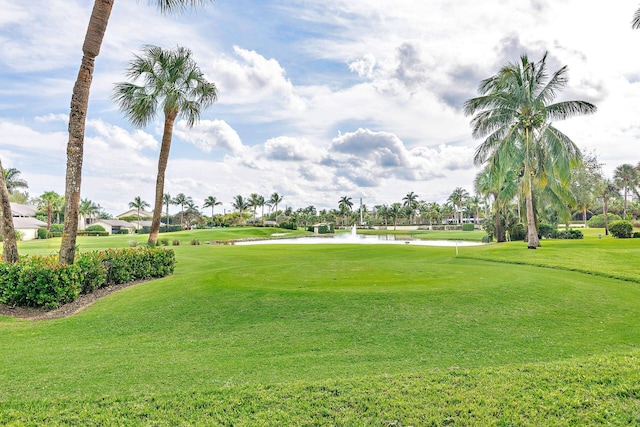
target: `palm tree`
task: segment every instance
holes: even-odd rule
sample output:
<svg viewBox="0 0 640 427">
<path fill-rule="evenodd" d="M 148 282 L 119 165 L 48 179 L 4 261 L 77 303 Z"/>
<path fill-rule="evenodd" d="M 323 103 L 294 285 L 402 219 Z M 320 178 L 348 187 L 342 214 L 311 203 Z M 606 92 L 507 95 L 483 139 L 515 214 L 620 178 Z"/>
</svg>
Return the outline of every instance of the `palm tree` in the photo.
<svg viewBox="0 0 640 427">
<path fill-rule="evenodd" d="M 212 221 L 212 226 L 214 222 L 214 210 L 215 206 L 220 205 L 223 203 L 219 201 L 218 201 L 216 197 L 212 196 L 208 196 L 205 200 L 202 208 L 211 207 L 212 211 L 212 217 L 211 215 Z"/>
<path fill-rule="evenodd" d="M 353 204 L 352 200 L 350 197 L 344 196 L 339 200 L 338 207 L 338 208 L 340 212 L 343 219 L 343 227 L 345 224 L 344 219 L 347 213 L 351 211 Z"/>
<path fill-rule="evenodd" d="M 278 208 L 278 204 L 280 204 L 283 200 L 283 196 L 279 195 L 276 191 L 271 196 L 269 200 L 269 203 L 273 206 L 274 206 L 275 217 L 274 218 L 277 223 Z"/>
<path fill-rule="evenodd" d="M 627 199 L 629 190 L 636 187 L 640 178 L 637 170 L 630 164 L 624 164 L 617 167 L 614 171 L 614 180 L 616 184 L 619 188 L 623 189 L 624 194 L 623 203 L 623 219 L 627 219 Z"/>
<path fill-rule="evenodd" d="M 249 206 L 253 208 L 253 220 L 255 226 L 257 211 L 257 207 L 259 207 L 261 202 L 260 200 L 261 196 L 256 193 L 252 193 L 251 195 L 250 193 L 250 198 L 248 201 Z"/>
<path fill-rule="evenodd" d="M 191 50 L 179 46 L 172 50 L 165 50 L 156 46 L 146 45 L 141 55 L 137 55 L 128 68 L 127 76 L 132 82 L 121 82 L 115 85 L 113 97 L 129 121 L 135 126 L 144 127 L 156 118 L 159 108 L 164 112 L 164 128 L 158 164 L 154 211 L 148 242 L 150 246 L 155 246 L 159 232 L 164 190 L 165 173 L 171 146 L 174 123 L 178 117 L 186 120 L 187 126 L 191 127 L 199 120 L 201 111 L 213 103 L 217 98 L 217 90 L 215 85 L 207 81 L 192 57 Z M 142 81 L 142 85 L 135 84 Z"/>
<path fill-rule="evenodd" d="M 260 195 L 259 196 L 257 202 L 258 206 L 262 207 L 261 208 L 261 222 L 264 227 L 264 207 L 266 203 L 264 196 Z"/>
<path fill-rule="evenodd" d="M 47 191 L 40 196 L 37 200 L 38 207 L 45 209 L 47 216 L 47 230 L 49 230 L 51 226 L 52 220 L 52 216 L 55 205 L 59 202 L 61 196 L 53 191 Z"/>
<path fill-rule="evenodd" d="M 80 205 L 79 212 L 83 217 L 85 221 L 85 224 L 88 223 L 90 224 L 92 219 L 95 215 L 99 213 L 100 207 L 90 200 L 88 199 L 82 199 Z"/>
<path fill-rule="evenodd" d="M 140 226 L 140 211 L 145 209 L 146 208 L 151 207 L 149 203 L 143 200 L 142 200 L 140 196 L 136 196 L 134 200 L 133 201 L 129 203 L 129 207 L 135 209 L 137 209 L 138 225 L 138 231 L 141 227 Z M 155 212 L 154 215 L 155 217 Z"/>
<path fill-rule="evenodd" d="M 605 235 L 609 235 L 608 224 L 608 202 L 609 198 L 613 195 L 618 194 L 618 188 L 615 183 L 611 180 L 607 178 L 602 178 L 596 185 L 596 192 L 602 197 L 603 203 L 603 209 L 605 228 Z"/>
<path fill-rule="evenodd" d="M 474 115 L 471 122 L 474 138 L 486 138 L 476 149 L 474 163 L 478 166 L 487 162 L 494 167 L 500 163 L 513 165 L 522 177 L 521 183 L 526 205 L 528 249 L 539 247 L 533 202 L 534 185 L 544 186 L 552 174 L 564 185 L 568 184 L 572 168 L 581 162 L 581 154 L 577 146 L 564 134 L 552 125 L 551 120 L 562 120 L 576 115 L 593 113 L 597 110 L 593 104 L 583 101 L 564 101 L 552 103 L 558 92 L 567 82 L 567 66 L 562 67 L 548 78 L 545 55 L 538 63 L 530 62 L 526 55 L 522 55 L 519 63 L 511 63 L 501 68 L 497 74 L 481 82 L 479 89 L 480 96 L 465 102 L 464 111 L 466 115 Z"/>
<path fill-rule="evenodd" d="M 240 220 L 244 223 L 245 219 L 244 218 L 244 213 L 249 206 L 250 208 L 250 202 L 247 200 L 241 195 L 235 195 L 233 203 L 232 201 L 232 206 L 238 211 L 240 218 Z"/>
<path fill-rule="evenodd" d="M 640 29 L 640 8 L 638 9 L 637 9 L 633 16 L 632 23 L 632 29 Z"/>
<path fill-rule="evenodd" d="M 82 49 L 83 54 L 79 70 L 72 93 L 69 118 L 69 135 L 67 147 L 67 159 L 65 185 L 65 219 L 63 236 L 60 248 L 59 259 L 62 264 L 70 264 L 74 263 L 78 222 L 83 156 L 85 124 L 87 113 L 90 89 L 92 80 L 95 60 L 99 53 L 113 6 L 115 0 L 95 0 L 89 22 Z M 174 11 L 181 11 L 188 6 L 198 6 L 214 0 L 156 0 L 155 3 L 162 13 L 168 13 Z"/>
<path fill-rule="evenodd" d="M 389 216 L 393 219 L 394 226 L 394 230 L 396 230 L 397 223 L 399 216 L 400 218 L 403 214 L 402 204 L 398 203 L 394 203 L 389 207 L 388 212 Z"/>
<path fill-rule="evenodd" d="M 411 217 L 414 213 L 417 208 L 418 204 L 418 198 L 419 196 L 412 191 L 407 194 L 402 200 L 403 200 L 403 206 L 406 208 L 409 215 L 409 219 L 411 220 Z M 415 222 L 415 216 L 414 218 L 414 224 Z"/>
<path fill-rule="evenodd" d="M 181 206 L 181 215 L 180 226 L 182 229 L 183 225 L 184 211 L 184 206 L 192 202 L 192 198 L 182 193 L 179 193 L 173 201 L 172 203 Z"/>
<path fill-rule="evenodd" d="M 25 180 L 18 178 L 21 173 L 20 171 L 14 168 L 9 168 L 4 170 L 3 177 L 9 194 L 11 194 L 16 190 L 20 188 L 28 188 L 28 184 Z"/>
<path fill-rule="evenodd" d="M 169 216 L 169 204 L 173 204 L 173 200 L 170 194 L 166 192 L 163 196 L 163 202 L 166 207 L 166 211 L 165 220 L 166 220 L 165 227 L 165 232 L 168 232 Z"/>
<path fill-rule="evenodd" d="M 0 161 L 0 209 L 2 212 L 2 220 L 0 230 L 2 232 L 3 240 L 3 253 L 4 261 L 10 263 L 14 263 L 18 261 L 19 257 L 11 207 L 9 197 L 9 192 L 6 183 L 6 175 L 1 163 Z"/>
<path fill-rule="evenodd" d="M 459 218 L 458 223 L 462 223 L 463 205 L 468 197 L 469 197 L 469 193 L 464 189 L 460 187 L 456 187 L 447 200 L 458 210 L 459 214 Z"/>
</svg>

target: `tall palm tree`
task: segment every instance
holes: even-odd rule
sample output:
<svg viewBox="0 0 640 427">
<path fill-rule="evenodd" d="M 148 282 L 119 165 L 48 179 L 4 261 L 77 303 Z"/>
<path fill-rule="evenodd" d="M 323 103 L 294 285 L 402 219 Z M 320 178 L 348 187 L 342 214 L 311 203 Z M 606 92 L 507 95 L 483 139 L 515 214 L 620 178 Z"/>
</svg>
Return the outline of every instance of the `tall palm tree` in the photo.
<svg viewBox="0 0 640 427">
<path fill-rule="evenodd" d="M 256 193 L 251 193 L 250 196 L 249 201 L 248 199 L 249 206 L 253 208 L 253 222 L 255 225 L 257 213 L 257 209 L 260 205 L 260 198 L 261 196 Z"/>
<path fill-rule="evenodd" d="M 264 207 L 266 204 L 266 202 L 264 196 L 260 195 L 259 194 L 257 201 L 258 206 L 261 207 L 261 222 L 264 227 Z"/>
<path fill-rule="evenodd" d="M 100 207 L 89 199 L 82 199 L 80 205 L 79 213 L 83 216 L 86 222 L 91 223 L 94 216 L 98 214 L 100 210 Z"/>
<path fill-rule="evenodd" d="M 635 11 L 635 12 L 632 19 L 632 28 L 635 29 L 640 29 L 640 8 Z"/>
<path fill-rule="evenodd" d="M 2 220 L 0 224 L 0 231 L 2 232 L 3 240 L 3 253 L 4 261 L 10 263 L 14 263 L 18 261 L 19 257 L 11 207 L 9 197 L 9 192 L 6 183 L 6 175 L 1 163 L 0 161 L 0 209 L 2 213 Z"/>
<path fill-rule="evenodd" d="M 343 219 L 343 226 L 345 225 L 345 221 L 344 221 L 346 214 L 352 210 L 353 203 L 351 198 L 347 196 L 342 196 L 338 203 L 338 208 L 340 212 Z"/>
<path fill-rule="evenodd" d="M 398 218 L 402 217 L 403 213 L 402 205 L 399 203 L 394 203 L 389 207 L 388 212 L 389 216 L 393 219 L 394 229 L 396 231 Z"/>
<path fill-rule="evenodd" d="M 220 205 L 223 203 L 219 201 L 218 201 L 216 197 L 212 196 L 208 196 L 205 200 L 202 208 L 211 207 L 212 211 L 212 217 L 211 215 L 212 221 L 212 226 L 214 222 L 214 210 L 215 206 Z"/>
<path fill-rule="evenodd" d="M 232 205 L 238 212 L 239 213 L 241 222 L 245 222 L 244 214 L 246 210 L 246 209 L 250 207 L 250 202 L 241 195 L 235 195 L 233 203 L 232 201 Z"/>
<path fill-rule="evenodd" d="M 4 170 L 3 177 L 9 194 L 11 194 L 16 190 L 20 188 L 28 188 L 28 182 L 18 177 L 22 173 L 15 168 L 9 168 Z"/>
<path fill-rule="evenodd" d="M 630 164 L 624 164 L 617 167 L 614 171 L 614 181 L 619 188 L 623 189 L 624 196 L 623 201 L 623 219 L 627 219 L 627 199 L 629 191 L 637 186 L 640 179 L 640 175 L 636 169 Z"/>
<path fill-rule="evenodd" d="M 166 192 L 163 196 L 163 202 L 166 207 L 165 216 L 165 222 L 166 220 L 165 227 L 165 232 L 168 232 L 169 218 L 169 204 L 173 204 L 173 200 L 170 194 Z"/>
<path fill-rule="evenodd" d="M 469 196 L 469 193 L 464 189 L 460 187 L 456 187 L 447 200 L 452 203 L 459 213 L 458 223 L 462 223 L 463 206 L 466 200 Z"/>
<path fill-rule="evenodd" d="M 545 186 L 550 174 L 554 174 L 563 185 L 568 184 L 572 168 L 581 161 L 581 154 L 578 148 L 567 136 L 552 125 L 551 121 L 565 119 L 576 115 L 593 113 L 597 110 L 593 104 L 583 101 L 562 101 L 552 104 L 558 93 L 567 83 L 566 65 L 548 77 L 545 54 L 539 62 L 530 62 L 526 55 L 522 55 L 519 63 L 511 63 L 502 67 L 497 74 L 481 82 L 478 90 L 480 95 L 465 102 L 464 111 L 466 115 L 474 115 L 471 121 L 474 138 L 486 138 L 476 149 L 474 162 L 477 166 L 488 162 L 493 166 L 499 163 L 514 165 L 523 178 L 521 183 L 526 205 L 528 247 L 533 249 L 539 246 L 533 203 L 534 186 Z"/>
<path fill-rule="evenodd" d="M 129 207 L 135 209 L 137 209 L 138 225 L 138 229 L 140 229 L 140 219 L 141 219 L 140 215 L 140 211 L 145 209 L 146 208 L 151 207 L 149 203 L 143 200 L 142 200 L 140 196 L 136 196 L 133 201 L 129 203 Z M 155 212 L 154 215 L 155 217 Z"/>
<path fill-rule="evenodd" d="M 411 217 L 415 212 L 417 208 L 418 204 L 418 198 L 419 196 L 412 191 L 407 194 L 402 200 L 403 200 L 403 205 L 407 210 L 409 214 L 409 219 L 411 222 Z M 415 224 L 415 215 L 413 219 L 413 220 Z"/>
<path fill-rule="evenodd" d="M 278 204 L 280 204 L 283 200 L 283 196 L 279 195 L 276 191 L 271 196 L 269 200 L 269 202 L 274 208 L 275 216 L 274 218 L 277 222 L 278 208 Z"/>
<path fill-rule="evenodd" d="M 596 192 L 602 197 L 603 203 L 603 209 L 605 229 L 605 235 L 609 235 L 608 224 L 608 204 L 609 198 L 613 195 L 618 194 L 618 188 L 615 183 L 611 180 L 607 178 L 602 178 L 596 185 Z"/>
<path fill-rule="evenodd" d="M 85 123 L 87 114 L 90 89 L 92 81 L 95 59 L 99 53 L 110 16 L 115 0 L 95 0 L 89 22 L 82 49 L 83 54 L 78 74 L 73 89 L 71 100 L 68 129 L 69 133 L 67 148 L 67 159 L 65 185 L 65 219 L 63 236 L 60 248 L 59 259 L 62 264 L 70 264 L 74 263 L 77 232 L 83 157 Z M 181 11 L 190 6 L 195 7 L 215 0 L 156 0 L 150 2 L 155 4 L 163 14 L 175 11 Z"/>
<path fill-rule="evenodd" d="M 181 206 L 181 215 L 180 226 L 182 229 L 183 225 L 184 211 L 184 206 L 192 202 L 192 198 L 182 193 L 179 193 L 173 201 L 172 203 Z"/>
<path fill-rule="evenodd" d="M 149 45 L 144 47 L 141 55 L 137 55 L 128 68 L 127 77 L 132 81 L 116 83 L 113 97 L 129 121 L 135 126 L 146 126 L 154 120 L 160 108 L 164 115 L 164 127 L 161 147 L 159 156 L 153 219 L 148 240 L 149 246 L 155 246 L 159 232 L 164 190 L 165 173 L 171 146 L 174 123 L 178 117 L 186 120 L 187 126 L 191 127 L 199 120 L 201 111 L 213 103 L 217 98 L 217 89 L 213 83 L 208 82 L 192 57 L 191 50 L 179 46 L 172 50 L 165 50 L 156 46 Z M 142 85 L 135 84 L 142 81 Z"/>
</svg>

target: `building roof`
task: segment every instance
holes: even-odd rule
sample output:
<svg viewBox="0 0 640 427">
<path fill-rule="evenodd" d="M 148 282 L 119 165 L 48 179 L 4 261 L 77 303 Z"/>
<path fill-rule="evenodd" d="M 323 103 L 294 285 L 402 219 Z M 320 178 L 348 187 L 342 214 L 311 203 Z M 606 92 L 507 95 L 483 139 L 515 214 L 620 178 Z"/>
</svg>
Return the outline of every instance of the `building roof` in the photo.
<svg viewBox="0 0 640 427">
<path fill-rule="evenodd" d="M 138 213 L 138 209 L 131 209 L 127 211 L 116 216 L 116 218 L 127 217 L 132 216 L 137 217 Z M 145 210 L 140 210 L 140 216 L 141 218 L 148 217 L 153 217 L 153 212 L 149 212 Z"/>
<path fill-rule="evenodd" d="M 90 225 L 98 225 L 101 223 L 114 227 L 135 228 L 136 225 L 130 222 L 120 220 L 101 219 Z"/>
<path fill-rule="evenodd" d="M 26 229 L 35 229 L 43 227 L 47 228 L 47 223 L 32 217 L 14 217 L 13 220 L 15 230 Z"/>
<path fill-rule="evenodd" d="M 15 217 L 35 217 L 36 213 L 37 207 L 36 205 L 28 205 L 10 202 L 12 214 Z"/>
</svg>

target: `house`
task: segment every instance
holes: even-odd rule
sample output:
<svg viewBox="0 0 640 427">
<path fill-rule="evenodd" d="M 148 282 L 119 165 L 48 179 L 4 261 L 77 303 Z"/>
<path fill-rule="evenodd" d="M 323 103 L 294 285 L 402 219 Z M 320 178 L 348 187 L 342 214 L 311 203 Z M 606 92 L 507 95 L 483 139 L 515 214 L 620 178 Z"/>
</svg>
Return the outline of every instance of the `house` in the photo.
<svg viewBox="0 0 640 427">
<path fill-rule="evenodd" d="M 134 233 L 134 231 L 137 227 L 137 225 L 133 223 L 117 219 L 115 220 L 103 219 L 99 219 L 95 221 L 90 225 L 98 225 L 102 226 L 105 230 L 111 234 L 120 234 L 121 230 L 126 229 L 130 233 Z"/>
<path fill-rule="evenodd" d="M 33 205 L 26 205 L 10 202 L 13 217 L 14 229 L 22 234 L 22 240 L 31 240 L 37 238 L 37 232 L 38 228 L 46 228 L 48 224 L 35 218 L 37 206 Z"/>
<path fill-rule="evenodd" d="M 138 216 L 138 210 L 136 209 L 131 209 L 121 214 L 115 216 L 118 219 L 133 217 L 137 218 Z M 149 212 L 141 209 L 139 213 L 140 213 L 140 218 L 152 218 L 153 216 L 153 212 Z"/>
</svg>

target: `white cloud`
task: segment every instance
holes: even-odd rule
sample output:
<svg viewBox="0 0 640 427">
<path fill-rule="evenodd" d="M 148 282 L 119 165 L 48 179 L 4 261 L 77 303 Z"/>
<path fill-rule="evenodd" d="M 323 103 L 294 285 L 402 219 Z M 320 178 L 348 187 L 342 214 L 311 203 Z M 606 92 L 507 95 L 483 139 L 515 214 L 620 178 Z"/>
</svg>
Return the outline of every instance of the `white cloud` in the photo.
<svg viewBox="0 0 640 427">
<path fill-rule="evenodd" d="M 323 156 L 323 152 L 315 147 L 305 138 L 296 138 L 281 136 L 280 137 L 272 138 L 266 141 L 264 145 L 264 150 L 267 158 L 274 160 L 318 160 Z"/>
<path fill-rule="evenodd" d="M 247 150 L 236 131 L 228 124 L 222 120 L 203 120 L 190 129 L 185 120 L 181 120 L 175 124 L 174 134 L 181 139 L 194 145 L 206 153 L 210 152 L 214 149 L 220 149 L 235 154 L 239 154 Z"/>
</svg>

